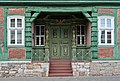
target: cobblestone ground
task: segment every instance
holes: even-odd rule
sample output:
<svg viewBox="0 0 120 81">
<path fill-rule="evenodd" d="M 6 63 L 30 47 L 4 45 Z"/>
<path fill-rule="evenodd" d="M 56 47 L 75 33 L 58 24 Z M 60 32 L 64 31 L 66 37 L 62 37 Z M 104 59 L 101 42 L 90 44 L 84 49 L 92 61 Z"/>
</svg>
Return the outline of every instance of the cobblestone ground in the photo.
<svg viewBox="0 0 120 81">
<path fill-rule="evenodd" d="M 104 76 L 102 77 L 56 77 L 58 78 L 54 77 L 43 77 L 45 78 L 37 77 L 25 77 L 11 78 L 0 78 L 0 81 L 120 81 L 120 76 Z"/>
</svg>

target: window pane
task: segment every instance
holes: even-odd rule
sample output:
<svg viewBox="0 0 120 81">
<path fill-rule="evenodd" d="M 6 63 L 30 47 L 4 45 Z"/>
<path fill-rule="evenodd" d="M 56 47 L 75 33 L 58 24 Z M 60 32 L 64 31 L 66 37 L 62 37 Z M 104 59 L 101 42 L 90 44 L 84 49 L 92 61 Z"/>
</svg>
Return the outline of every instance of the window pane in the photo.
<svg viewBox="0 0 120 81">
<path fill-rule="evenodd" d="M 11 44 L 15 44 L 15 30 L 11 30 L 10 33 L 11 34 L 11 38 L 10 42 Z"/>
<path fill-rule="evenodd" d="M 85 35 L 85 30 L 84 32 L 85 26 L 81 26 L 81 35 Z"/>
<path fill-rule="evenodd" d="M 84 35 L 82 38 L 82 44 L 84 44 L 85 40 Z"/>
<path fill-rule="evenodd" d="M 80 35 L 80 26 L 77 26 L 77 35 Z"/>
<path fill-rule="evenodd" d="M 44 35 L 44 26 L 41 26 L 41 35 Z"/>
<path fill-rule="evenodd" d="M 10 27 L 15 27 L 15 19 L 11 19 L 10 22 L 10 24 L 11 22 Z"/>
<path fill-rule="evenodd" d="M 22 19 L 17 19 L 17 27 L 22 27 Z"/>
<path fill-rule="evenodd" d="M 111 27 L 111 19 L 107 19 L 107 27 Z"/>
<path fill-rule="evenodd" d="M 36 45 L 39 45 L 39 37 L 36 37 Z"/>
<path fill-rule="evenodd" d="M 77 44 L 80 45 L 80 37 L 78 35 L 77 40 Z"/>
<path fill-rule="evenodd" d="M 21 44 L 22 42 L 22 30 L 18 30 L 17 33 L 17 44 Z"/>
<path fill-rule="evenodd" d="M 105 43 L 105 30 L 102 30 L 101 33 L 101 43 Z"/>
<path fill-rule="evenodd" d="M 107 31 L 107 43 L 111 43 L 111 31 Z"/>
<path fill-rule="evenodd" d="M 44 45 L 44 37 L 41 37 L 41 45 Z"/>
<path fill-rule="evenodd" d="M 101 26 L 101 27 L 105 27 L 105 19 L 101 19 L 101 24 L 100 22 Z"/>
<path fill-rule="evenodd" d="M 39 26 L 36 26 L 36 35 L 37 35 L 41 34 L 38 32 L 40 32 L 39 28 L 40 30 Z"/>
</svg>

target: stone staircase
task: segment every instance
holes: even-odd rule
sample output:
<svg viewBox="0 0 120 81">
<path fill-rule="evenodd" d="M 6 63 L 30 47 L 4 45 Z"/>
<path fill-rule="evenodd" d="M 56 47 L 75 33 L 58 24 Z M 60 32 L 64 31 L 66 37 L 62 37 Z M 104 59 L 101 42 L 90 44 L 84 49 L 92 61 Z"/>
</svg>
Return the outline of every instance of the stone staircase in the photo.
<svg viewBox="0 0 120 81">
<path fill-rule="evenodd" d="M 50 59 L 50 64 L 49 73 L 49 77 L 64 77 L 73 76 L 72 71 L 71 60 L 69 59 L 60 59 L 56 58 L 58 59 L 54 58 L 52 59 Z"/>
</svg>

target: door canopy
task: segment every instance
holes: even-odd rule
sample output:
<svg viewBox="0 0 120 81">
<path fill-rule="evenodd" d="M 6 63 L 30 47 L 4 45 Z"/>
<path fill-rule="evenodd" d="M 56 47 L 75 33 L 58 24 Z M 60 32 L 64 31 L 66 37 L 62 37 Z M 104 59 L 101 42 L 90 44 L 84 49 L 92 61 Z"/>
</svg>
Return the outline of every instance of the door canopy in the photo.
<svg viewBox="0 0 120 81">
<path fill-rule="evenodd" d="M 94 7 L 29 7 L 27 8 L 26 9 L 26 17 L 29 17 L 28 21 L 29 19 L 30 22 L 34 22 L 33 21 L 37 16 L 43 12 L 48 12 L 46 13 L 50 12 L 54 12 L 53 13 L 55 12 L 66 13 L 82 13 L 86 18 L 87 20 L 88 18 L 88 21 L 92 22 L 93 15 L 97 15 L 92 13 L 97 13 L 97 9 Z"/>
</svg>

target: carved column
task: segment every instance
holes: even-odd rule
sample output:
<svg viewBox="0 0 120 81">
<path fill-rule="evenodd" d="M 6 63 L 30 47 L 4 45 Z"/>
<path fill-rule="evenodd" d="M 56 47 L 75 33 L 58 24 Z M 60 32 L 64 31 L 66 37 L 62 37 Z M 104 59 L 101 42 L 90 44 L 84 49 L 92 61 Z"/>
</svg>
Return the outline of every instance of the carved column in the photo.
<svg viewBox="0 0 120 81">
<path fill-rule="evenodd" d="M 44 60 L 47 61 L 49 61 L 49 35 L 48 24 L 45 29 L 46 36 L 45 43 L 45 56 Z"/>
<path fill-rule="evenodd" d="M 74 24 L 72 27 L 72 60 L 77 60 L 76 55 L 76 30 L 75 32 L 76 28 Z"/>
</svg>

